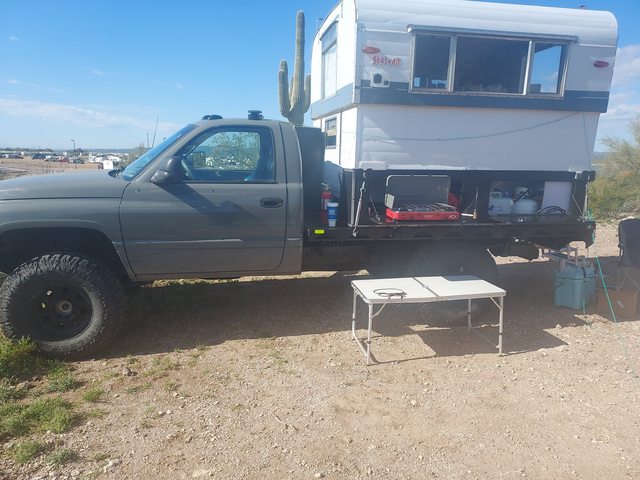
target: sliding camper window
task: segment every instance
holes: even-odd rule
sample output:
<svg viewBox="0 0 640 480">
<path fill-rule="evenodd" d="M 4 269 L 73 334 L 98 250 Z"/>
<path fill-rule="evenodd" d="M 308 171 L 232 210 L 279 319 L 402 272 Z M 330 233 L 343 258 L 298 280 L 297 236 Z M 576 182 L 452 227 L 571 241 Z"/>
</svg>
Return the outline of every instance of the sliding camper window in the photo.
<svg viewBox="0 0 640 480">
<path fill-rule="evenodd" d="M 561 93 L 562 83 L 562 68 L 564 63 L 565 51 L 565 47 L 563 44 L 539 42 L 534 43 L 530 80 L 528 88 L 528 93 L 533 94 L 549 94 L 556 95 Z"/>
<path fill-rule="evenodd" d="M 562 90 L 567 44 L 516 38 L 502 38 L 487 36 L 428 34 L 416 34 L 414 40 L 414 54 L 411 90 L 447 93 L 481 94 L 542 95 L 562 95 Z"/>
<path fill-rule="evenodd" d="M 449 62 L 451 46 L 451 37 L 447 36 L 425 36 L 416 37 L 415 47 L 413 85 L 413 89 L 449 89 Z"/>
<path fill-rule="evenodd" d="M 454 92 L 475 92 L 508 93 L 514 94 L 523 93 L 526 74 L 529 42 L 525 41 L 474 37 L 459 37 L 457 42 L 454 81 Z"/>
<path fill-rule="evenodd" d="M 333 23 L 325 32 L 321 38 L 321 45 L 322 53 L 321 57 L 322 63 L 321 87 L 322 99 L 327 98 L 335 95 L 337 91 L 337 23 Z"/>
</svg>

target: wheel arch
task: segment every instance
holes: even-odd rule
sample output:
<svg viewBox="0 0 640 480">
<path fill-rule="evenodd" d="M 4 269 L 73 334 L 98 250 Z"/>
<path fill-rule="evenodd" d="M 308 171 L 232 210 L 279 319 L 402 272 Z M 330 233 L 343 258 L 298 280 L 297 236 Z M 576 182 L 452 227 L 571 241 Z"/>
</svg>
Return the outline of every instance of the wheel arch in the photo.
<svg viewBox="0 0 640 480">
<path fill-rule="evenodd" d="M 121 281 L 129 281 L 135 279 L 129 268 L 124 251 L 120 249 L 102 232 L 96 229 L 79 227 L 48 227 L 46 228 L 22 228 L 3 232 L 0 236 L 0 270 L 6 273 L 10 273 L 21 264 L 39 255 L 56 252 L 61 253 L 80 253 L 93 258 L 112 270 Z"/>
</svg>

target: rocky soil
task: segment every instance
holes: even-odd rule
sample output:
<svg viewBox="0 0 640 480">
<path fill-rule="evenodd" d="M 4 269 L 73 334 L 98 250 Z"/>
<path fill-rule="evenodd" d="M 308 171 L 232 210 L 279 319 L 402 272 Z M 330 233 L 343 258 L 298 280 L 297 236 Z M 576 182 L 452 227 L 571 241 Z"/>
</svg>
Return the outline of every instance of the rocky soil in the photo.
<svg viewBox="0 0 640 480">
<path fill-rule="evenodd" d="M 616 324 L 589 304 L 584 311 L 553 307 L 553 273 L 559 265 L 546 259 L 529 262 L 509 257 L 499 261 L 506 298 L 504 356 L 499 357 L 493 346 L 461 326 L 434 322 L 422 306 L 390 306 L 376 320 L 374 352 L 379 363 L 368 367 L 350 335 L 352 293 L 349 282 L 367 272 L 323 274 L 185 285 L 159 282 L 141 289 L 131 301 L 129 327 L 107 358 L 73 363 L 76 377 L 83 383 L 77 391 L 66 394 L 81 415 L 78 424 L 66 434 L 44 434 L 43 440 L 63 446 L 77 454 L 72 462 L 54 468 L 43 455 L 20 467 L 5 455 L 0 462 L 0 479 L 189 479 L 193 478 L 242 479 L 603 479 L 640 478 L 640 321 L 619 319 Z M 612 272 L 618 251 L 615 226 L 599 227 L 596 246 L 589 249 L 589 256 L 599 255 L 605 271 Z M 490 311 L 477 321 L 484 335 L 496 338 L 495 311 Z M 98 387 L 105 392 L 96 404 L 83 400 L 83 392 Z M 360 308 L 360 326 L 364 328 L 364 308 Z"/>
</svg>

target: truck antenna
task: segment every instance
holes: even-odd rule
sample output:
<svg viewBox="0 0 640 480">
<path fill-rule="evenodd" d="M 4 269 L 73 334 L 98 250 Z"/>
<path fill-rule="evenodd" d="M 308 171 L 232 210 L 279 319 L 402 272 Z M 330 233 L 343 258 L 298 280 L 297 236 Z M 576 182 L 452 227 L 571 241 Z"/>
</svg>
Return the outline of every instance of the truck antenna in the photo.
<svg viewBox="0 0 640 480">
<path fill-rule="evenodd" d="M 156 123 L 154 131 L 152 143 L 151 148 L 153 148 L 155 144 L 156 135 L 158 126 L 159 118 L 159 116 L 157 116 L 156 119 Z"/>
</svg>

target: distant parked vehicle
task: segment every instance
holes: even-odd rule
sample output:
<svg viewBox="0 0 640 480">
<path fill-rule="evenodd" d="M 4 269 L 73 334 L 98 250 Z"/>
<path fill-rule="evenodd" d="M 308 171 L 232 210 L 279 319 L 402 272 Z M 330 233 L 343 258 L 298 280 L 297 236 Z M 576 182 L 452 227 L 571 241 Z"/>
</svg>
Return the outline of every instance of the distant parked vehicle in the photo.
<svg viewBox="0 0 640 480">
<path fill-rule="evenodd" d="M 77 157 L 71 159 L 72 163 L 77 164 L 83 164 L 85 163 L 84 159 Z"/>
<path fill-rule="evenodd" d="M 58 162 L 65 163 L 70 163 L 70 161 L 69 157 L 65 156 L 63 157 L 59 157 Z"/>
<path fill-rule="evenodd" d="M 21 159 L 25 158 L 21 155 L 16 153 L 8 153 L 10 154 L 6 154 L 5 157 L 11 159 Z"/>
<path fill-rule="evenodd" d="M 37 160 L 44 160 L 46 157 L 46 155 L 42 153 L 37 153 L 32 156 L 32 159 Z"/>
</svg>

